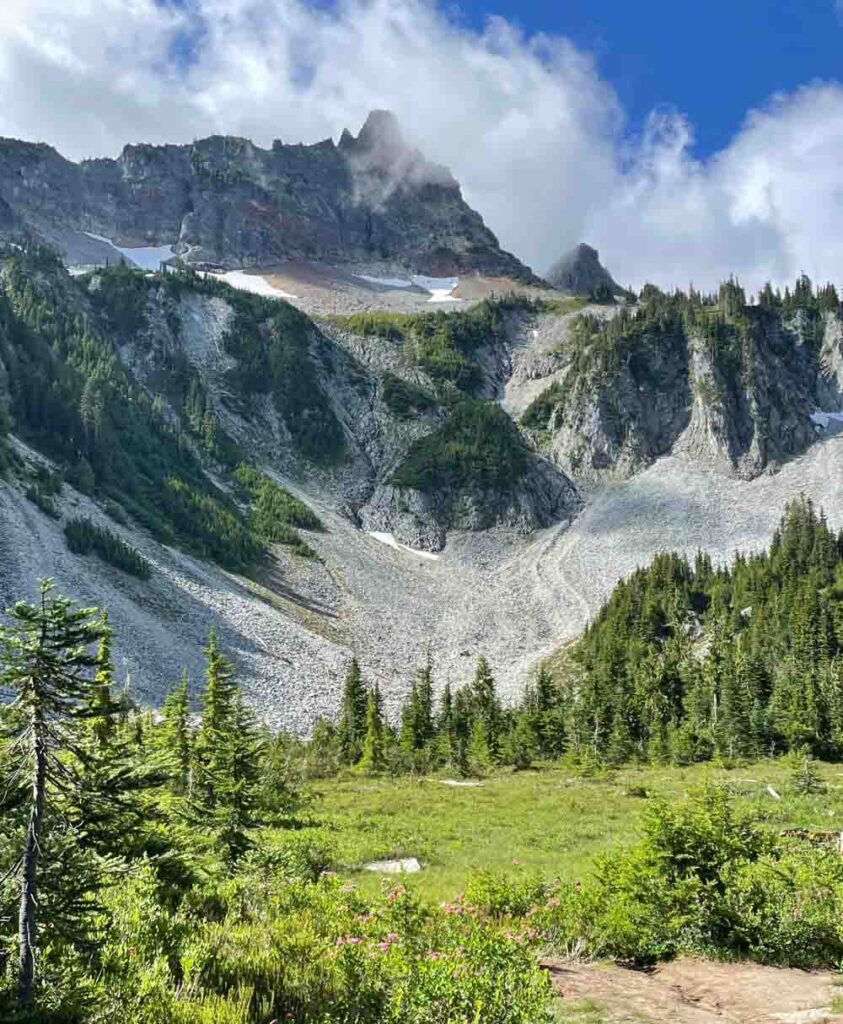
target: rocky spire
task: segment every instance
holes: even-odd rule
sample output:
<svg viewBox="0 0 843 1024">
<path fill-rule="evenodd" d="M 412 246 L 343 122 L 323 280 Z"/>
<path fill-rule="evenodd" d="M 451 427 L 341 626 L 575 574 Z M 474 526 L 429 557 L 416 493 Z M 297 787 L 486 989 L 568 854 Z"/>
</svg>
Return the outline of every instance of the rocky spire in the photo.
<svg viewBox="0 0 843 1024">
<path fill-rule="evenodd" d="M 625 292 L 614 280 L 608 270 L 600 263 L 598 251 L 585 243 L 581 243 L 560 258 L 548 271 L 545 276 L 546 280 L 555 287 L 576 294 L 589 295 L 600 289 L 609 289 L 613 295 L 621 295 Z"/>
</svg>

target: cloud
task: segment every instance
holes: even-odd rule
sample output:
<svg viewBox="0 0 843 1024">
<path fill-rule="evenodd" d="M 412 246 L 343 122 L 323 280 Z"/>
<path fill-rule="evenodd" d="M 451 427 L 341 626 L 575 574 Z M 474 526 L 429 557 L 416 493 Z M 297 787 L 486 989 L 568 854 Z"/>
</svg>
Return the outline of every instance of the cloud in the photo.
<svg viewBox="0 0 843 1024">
<path fill-rule="evenodd" d="M 785 284 L 804 271 L 815 279 L 843 281 L 843 88 L 835 84 L 816 84 L 773 99 L 766 108 L 752 112 L 729 146 L 704 164 L 691 156 L 692 131 L 681 116 L 652 114 L 644 137 L 627 170 L 619 176 L 615 193 L 589 216 L 585 230 L 610 254 L 621 280 L 648 280 L 711 287 L 732 272 L 754 289 L 767 280 Z"/>
<path fill-rule="evenodd" d="M 464 192 L 507 246 L 540 271 L 580 238 L 594 243 L 621 282 L 710 286 L 735 271 L 753 288 L 769 277 L 781 282 L 804 270 L 819 278 L 840 278 L 843 265 L 843 206 L 838 172 L 843 154 L 843 91 L 835 84 L 814 84 L 750 114 L 728 148 L 704 163 L 692 157 L 692 128 L 680 114 L 654 111 L 640 140 L 626 137 L 623 110 L 588 55 L 558 36 L 525 35 L 501 18 L 491 18 L 481 32 L 469 29 L 426 0 L 339 0 L 331 7 L 290 0 L 6 0 L 0 10 L 0 134 L 49 141 L 69 157 L 116 154 L 126 141 L 179 142 L 216 132 L 245 135 L 266 146 L 273 139 L 313 142 L 359 126 L 372 107 L 395 110 L 407 134 L 432 160 L 448 165 L 463 184 Z"/>
</svg>

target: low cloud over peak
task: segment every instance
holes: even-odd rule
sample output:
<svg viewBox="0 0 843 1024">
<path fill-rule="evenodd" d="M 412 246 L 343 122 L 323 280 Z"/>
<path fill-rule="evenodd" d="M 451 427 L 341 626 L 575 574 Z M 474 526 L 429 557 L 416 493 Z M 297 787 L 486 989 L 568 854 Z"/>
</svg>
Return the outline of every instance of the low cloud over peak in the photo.
<svg viewBox="0 0 843 1024">
<path fill-rule="evenodd" d="M 591 58 L 563 38 L 523 34 L 503 19 L 491 18 L 481 33 L 467 29 L 424 0 L 343 0 L 329 9 L 291 0 L 62 0 L 7 0 L 0 11 L 0 134 L 49 141 L 69 157 L 116 154 L 126 141 L 181 142 L 212 133 L 242 134 L 265 146 L 273 139 L 310 142 L 359 128 L 373 108 L 393 110 L 408 141 L 431 161 L 448 167 L 505 246 L 540 271 L 582 238 L 595 245 L 620 283 L 711 286 L 734 271 L 753 289 L 768 278 L 783 282 L 804 271 L 819 279 L 843 280 L 843 200 L 839 169 L 843 164 L 843 91 L 837 83 L 815 83 L 751 112 L 728 148 L 702 163 L 692 155 L 692 128 L 680 114 L 654 112 L 641 139 L 629 140 L 617 96 L 599 75 Z"/>
</svg>

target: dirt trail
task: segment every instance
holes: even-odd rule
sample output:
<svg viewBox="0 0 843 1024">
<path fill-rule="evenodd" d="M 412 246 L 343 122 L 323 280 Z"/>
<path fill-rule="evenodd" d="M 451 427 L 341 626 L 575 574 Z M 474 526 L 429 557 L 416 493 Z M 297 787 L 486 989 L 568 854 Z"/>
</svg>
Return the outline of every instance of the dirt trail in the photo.
<svg viewBox="0 0 843 1024">
<path fill-rule="evenodd" d="M 832 1010 L 843 991 L 835 982 L 839 977 L 829 972 L 816 972 L 763 966 L 747 963 L 720 963 L 687 958 L 668 963 L 648 971 L 638 971 L 611 964 L 547 961 L 555 987 L 562 997 L 562 1020 L 585 1020 L 609 1024 L 786 1024 L 843 1024 L 843 1013 Z"/>
</svg>

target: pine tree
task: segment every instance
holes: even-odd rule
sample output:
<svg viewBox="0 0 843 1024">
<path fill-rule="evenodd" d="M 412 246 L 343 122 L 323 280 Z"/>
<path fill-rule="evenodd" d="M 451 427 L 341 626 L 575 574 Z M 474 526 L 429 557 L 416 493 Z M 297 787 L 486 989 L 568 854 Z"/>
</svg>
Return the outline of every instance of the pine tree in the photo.
<svg viewBox="0 0 843 1024">
<path fill-rule="evenodd" d="M 338 735 L 341 755 L 344 765 L 355 765 L 361 757 L 363 741 L 366 731 L 367 705 L 367 695 L 357 659 L 353 658 L 345 679 L 341 711 L 338 729 Z"/>
<path fill-rule="evenodd" d="M 212 626 L 205 651 L 206 661 L 206 682 L 203 698 L 203 714 L 195 745 L 196 784 L 205 806 L 210 809 L 214 809 L 217 799 L 216 789 L 223 767 L 223 743 L 234 726 L 238 690 L 233 678 L 233 667 L 219 647 L 216 631 Z"/>
<path fill-rule="evenodd" d="M 358 765 L 360 771 L 369 774 L 377 774 L 384 770 L 385 763 L 384 721 L 379 690 L 376 686 L 368 692 L 365 721 L 365 731 L 361 756 Z"/>
<path fill-rule="evenodd" d="M 216 803 L 214 808 L 217 844 L 229 866 L 235 863 L 253 846 L 249 831 L 260 824 L 262 804 L 261 763 L 264 747 L 254 716 L 245 706 L 238 692 L 234 703 L 231 726 L 218 736 L 216 783 Z"/>
<path fill-rule="evenodd" d="M 531 715 L 522 711 L 516 713 L 514 725 L 507 739 L 507 762 L 518 770 L 526 770 L 533 766 L 539 747 L 534 721 Z"/>
<path fill-rule="evenodd" d="M 176 773 L 174 780 L 176 793 L 184 793 L 189 791 L 192 754 L 192 737 L 189 722 L 189 686 L 187 674 L 185 671 L 179 684 L 168 692 L 162 707 L 162 724 L 159 731 L 162 745 L 174 760 Z"/>
<path fill-rule="evenodd" d="M 431 746 L 435 733 L 433 706 L 432 668 L 429 663 L 418 674 L 413 683 L 409 697 L 402 708 L 400 740 L 401 755 L 405 764 L 413 770 L 421 770 L 429 763 L 431 756 Z"/>
<path fill-rule="evenodd" d="M 4 667 L 2 681 L 14 697 L 4 717 L 11 733 L 10 756 L 5 766 L 7 787 L 26 784 L 27 817 L 18 867 L 20 871 L 18 993 L 23 1006 L 32 1005 L 36 975 L 36 954 L 39 938 L 38 908 L 45 903 L 39 887 L 49 847 L 46 835 L 55 804 L 74 776 L 63 755 L 79 755 L 84 721 L 77 712 L 92 704 L 95 671 L 100 667 L 100 655 L 92 648 L 103 640 L 104 631 L 101 619 L 92 608 L 78 608 L 65 598 L 51 596 L 52 582 L 42 580 L 38 604 L 19 602 L 10 609 L 11 625 L 0 627 L 0 650 Z"/>
<path fill-rule="evenodd" d="M 470 693 L 472 717 L 482 722 L 482 731 L 477 733 L 483 737 L 483 744 L 487 748 L 490 761 L 497 760 L 500 752 L 501 712 L 500 704 L 497 697 L 494 679 L 487 661 L 482 655 L 478 660 L 474 678 L 470 686 Z"/>
</svg>

